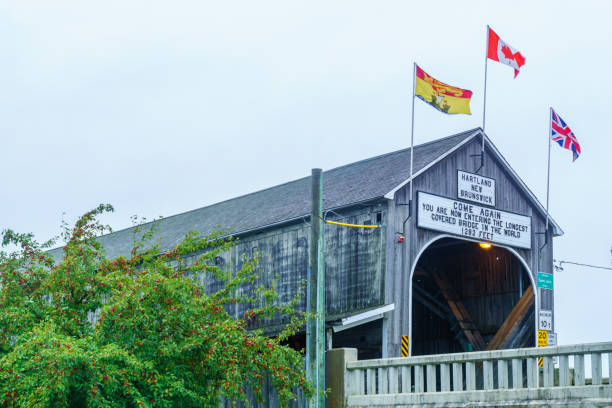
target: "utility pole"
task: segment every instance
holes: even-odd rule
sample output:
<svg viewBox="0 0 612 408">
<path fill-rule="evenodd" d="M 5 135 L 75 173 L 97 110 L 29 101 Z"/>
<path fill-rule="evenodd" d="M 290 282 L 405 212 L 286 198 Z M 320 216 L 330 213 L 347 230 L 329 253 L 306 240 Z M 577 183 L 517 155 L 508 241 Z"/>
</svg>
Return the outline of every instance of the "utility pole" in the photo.
<svg viewBox="0 0 612 408">
<path fill-rule="evenodd" d="M 311 229 L 310 262 L 307 279 L 307 304 L 309 316 L 307 320 L 306 337 L 306 360 L 307 378 L 311 380 L 318 391 L 325 390 L 325 283 L 323 249 L 322 185 L 322 169 L 312 169 L 312 184 Z M 325 408 L 325 396 L 320 392 L 315 395 L 309 402 L 309 408 Z"/>
</svg>

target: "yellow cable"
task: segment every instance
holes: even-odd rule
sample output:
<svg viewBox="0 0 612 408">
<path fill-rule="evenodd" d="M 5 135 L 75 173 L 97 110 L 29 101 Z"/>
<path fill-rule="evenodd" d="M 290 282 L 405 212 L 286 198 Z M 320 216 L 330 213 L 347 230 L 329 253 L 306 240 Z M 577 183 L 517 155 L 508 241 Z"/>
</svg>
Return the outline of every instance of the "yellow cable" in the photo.
<svg viewBox="0 0 612 408">
<path fill-rule="evenodd" d="M 325 220 L 326 223 L 331 224 L 343 226 L 359 228 L 379 228 L 379 226 L 377 225 L 366 225 L 350 224 L 346 223 L 338 222 L 327 220 Z"/>
</svg>

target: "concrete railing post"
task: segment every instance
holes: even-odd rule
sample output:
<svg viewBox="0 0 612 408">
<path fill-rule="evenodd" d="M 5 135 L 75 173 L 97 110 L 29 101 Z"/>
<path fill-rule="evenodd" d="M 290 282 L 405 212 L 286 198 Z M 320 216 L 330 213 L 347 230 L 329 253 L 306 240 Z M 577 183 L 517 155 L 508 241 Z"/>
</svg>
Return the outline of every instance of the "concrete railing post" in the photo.
<svg viewBox="0 0 612 408">
<path fill-rule="evenodd" d="M 329 390 L 326 400 L 326 408 L 345 408 L 346 400 L 347 395 L 346 391 L 350 385 L 348 382 L 346 366 L 347 362 L 357 361 L 357 349 L 351 348 L 339 348 L 326 351 L 326 389 Z"/>
</svg>

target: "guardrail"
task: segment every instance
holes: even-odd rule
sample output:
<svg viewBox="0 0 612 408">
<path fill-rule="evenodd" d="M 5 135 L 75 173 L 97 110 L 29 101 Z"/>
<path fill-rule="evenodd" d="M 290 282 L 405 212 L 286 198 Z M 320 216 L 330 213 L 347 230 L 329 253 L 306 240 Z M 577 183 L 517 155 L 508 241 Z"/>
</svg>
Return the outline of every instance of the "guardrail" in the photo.
<svg viewBox="0 0 612 408">
<path fill-rule="evenodd" d="M 575 399 L 579 400 L 590 399 L 596 407 L 603 400 L 607 406 L 612 405 L 612 387 L 603 379 L 602 354 L 608 354 L 609 373 L 612 373 L 612 342 L 563 346 L 476 352 L 356 361 L 356 349 L 341 349 L 344 368 L 342 383 L 344 404 L 350 406 L 407 404 L 414 403 L 427 404 L 454 401 L 460 402 L 495 400 L 517 400 L 545 398 Z M 590 382 L 585 375 L 585 356 L 590 356 Z M 552 359 L 558 358 L 558 376 Z M 543 368 L 538 367 L 538 357 L 543 359 Z"/>
</svg>

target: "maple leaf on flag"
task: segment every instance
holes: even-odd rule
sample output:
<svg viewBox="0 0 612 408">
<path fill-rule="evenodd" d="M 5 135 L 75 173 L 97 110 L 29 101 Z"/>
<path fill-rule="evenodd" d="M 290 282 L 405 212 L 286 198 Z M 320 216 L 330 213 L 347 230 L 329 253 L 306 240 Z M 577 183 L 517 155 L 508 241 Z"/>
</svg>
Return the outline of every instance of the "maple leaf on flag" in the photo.
<svg viewBox="0 0 612 408">
<path fill-rule="evenodd" d="M 504 55 L 507 59 L 516 61 L 517 64 L 520 68 L 525 62 L 525 58 L 519 53 L 521 52 L 514 52 L 506 45 L 505 45 L 501 47 L 501 50 Z"/>
</svg>

